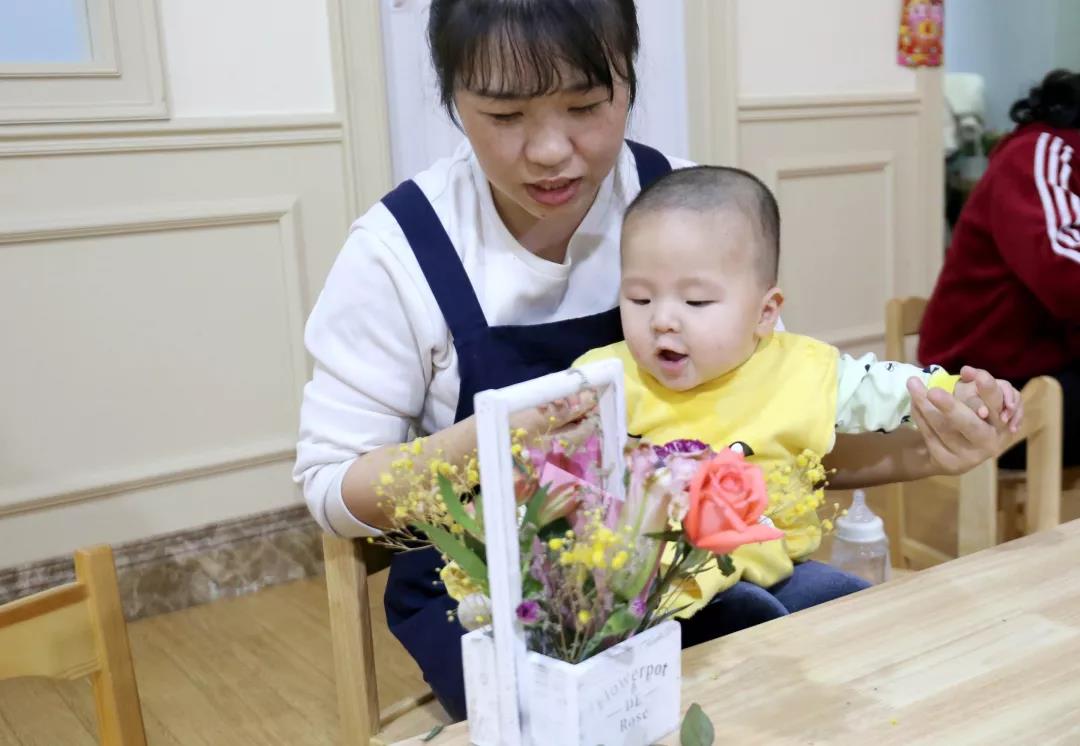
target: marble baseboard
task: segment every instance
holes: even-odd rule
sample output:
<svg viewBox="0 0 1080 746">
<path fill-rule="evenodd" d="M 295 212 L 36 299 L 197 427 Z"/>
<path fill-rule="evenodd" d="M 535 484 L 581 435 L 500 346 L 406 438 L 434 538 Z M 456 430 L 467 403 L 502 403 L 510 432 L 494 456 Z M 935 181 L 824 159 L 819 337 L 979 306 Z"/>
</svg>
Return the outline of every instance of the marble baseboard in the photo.
<svg viewBox="0 0 1080 746">
<path fill-rule="evenodd" d="M 305 507 L 299 506 L 113 546 L 123 607 L 128 621 L 213 601 L 243 595 L 274 585 L 322 574 L 321 531 L 311 519 Z M 74 580 L 73 560 L 68 556 L 0 570 L 0 603 Z"/>
</svg>

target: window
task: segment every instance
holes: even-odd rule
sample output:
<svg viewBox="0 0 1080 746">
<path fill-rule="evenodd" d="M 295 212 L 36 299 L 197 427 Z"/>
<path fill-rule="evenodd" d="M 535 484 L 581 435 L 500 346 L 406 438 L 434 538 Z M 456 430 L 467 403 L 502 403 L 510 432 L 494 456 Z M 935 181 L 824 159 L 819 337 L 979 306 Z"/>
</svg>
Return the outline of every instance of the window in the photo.
<svg viewBox="0 0 1080 746">
<path fill-rule="evenodd" d="M 164 118 L 168 116 L 158 26 L 156 0 L 0 0 L 0 124 L 24 124 L 72 121 L 101 121 Z"/>
</svg>

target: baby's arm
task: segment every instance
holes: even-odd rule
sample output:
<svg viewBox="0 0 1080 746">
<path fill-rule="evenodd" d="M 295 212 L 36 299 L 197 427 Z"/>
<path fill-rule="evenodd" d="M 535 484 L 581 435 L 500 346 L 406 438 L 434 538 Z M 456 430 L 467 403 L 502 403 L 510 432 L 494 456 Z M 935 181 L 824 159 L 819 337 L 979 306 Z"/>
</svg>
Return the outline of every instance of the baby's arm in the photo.
<svg viewBox="0 0 1080 746">
<path fill-rule="evenodd" d="M 838 387 L 836 431 L 840 433 L 889 432 L 911 421 L 911 399 L 907 382 L 914 377 L 928 388 L 941 388 L 972 409 L 983 419 L 989 419 L 992 413 L 1006 423 L 1012 421 L 1015 429 L 1020 419 L 1016 416 L 1020 406 L 1020 394 L 1006 381 L 993 379 L 988 372 L 968 367 L 958 376 L 949 374 L 939 366 L 933 365 L 923 368 L 908 364 L 878 360 L 870 353 L 858 359 L 842 354 L 838 361 Z"/>
<path fill-rule="evenodd" d="M 907 381 L 914 376 L 929 388 L 940 388 L 952 394 L 959 379 L 938 366 L 921 367 L 903 363 L 877 360 L 874 355 L 868 354 L 856 359 L 848 355 L 840 355 L 838 362 L 838 382 L 836 432 L 850 434 L 866 432 L 890 432 L 911 421 L 911 398 L 907 388 Z"/>
</svg>

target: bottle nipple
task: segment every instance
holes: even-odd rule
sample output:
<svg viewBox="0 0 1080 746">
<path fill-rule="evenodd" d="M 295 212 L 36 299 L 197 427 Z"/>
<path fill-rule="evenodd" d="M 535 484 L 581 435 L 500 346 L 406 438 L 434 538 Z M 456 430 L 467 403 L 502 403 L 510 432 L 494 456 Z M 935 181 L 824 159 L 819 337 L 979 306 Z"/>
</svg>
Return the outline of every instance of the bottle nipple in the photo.
<svg viewBox="0 0 1080 746">
<path fill-rule="evenodd" d="M 885 538 L 884 527 L 882 519 L 874 513 L 865 502 L 865 493 L 861 490 L 855 490 L 851 508 L 843 515 L 837 518 L 835 536 L 839 539 L 861 543 L 877 541 Z"/>
</svg>

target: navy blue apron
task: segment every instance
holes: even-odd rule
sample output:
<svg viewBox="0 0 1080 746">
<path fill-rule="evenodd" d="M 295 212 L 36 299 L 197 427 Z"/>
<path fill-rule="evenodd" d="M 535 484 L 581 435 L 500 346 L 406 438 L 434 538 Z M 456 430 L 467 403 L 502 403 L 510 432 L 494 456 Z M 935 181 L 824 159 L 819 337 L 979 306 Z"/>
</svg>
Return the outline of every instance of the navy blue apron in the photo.
<svg viewBox="0 0 1080 746">
<path fill-rule="evenodd" d="M 457 354 L 461 382 L 455 422 L 473 415 L 473 396 L 480 391 L 499 388 L 565 369 L 588 350 L 623 340 L 618 307 L 591 316 L 529 326 L 489 326 L 458 254 L 428 200 L 414 182 L 407 180 L 382 200 L 402 228 L 449 327 Z M 457 621 L 448 621 L 447 614 L 456 608 L 437 575 L 442 562 L 434 549 L 397 554 L 392 561 L 384 601 L 390 629 L 416 661 L 441 704 L 455 720 L 465 719 L 466 711 L 460 641 L 464 631 Z M 636 161 L 640 184 L 643 188 L 671 170 L 668 160 L 656 150 L 627 141 Z"/>
</svg>

